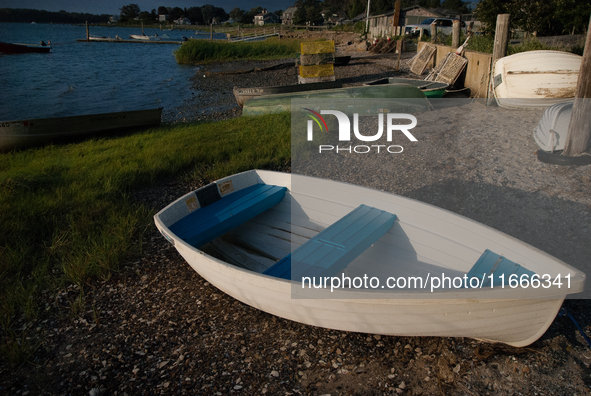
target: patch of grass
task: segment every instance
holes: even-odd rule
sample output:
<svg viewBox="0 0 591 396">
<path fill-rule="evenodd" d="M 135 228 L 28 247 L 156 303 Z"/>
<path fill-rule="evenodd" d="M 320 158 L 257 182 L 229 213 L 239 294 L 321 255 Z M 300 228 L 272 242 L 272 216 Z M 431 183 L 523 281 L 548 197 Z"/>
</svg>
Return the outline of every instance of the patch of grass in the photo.
<svg viewBox="0 0 591 396">
<path fill-rule="evenodd" d="M 53 293 L 69 284 L 86 285 L 99 278 L 107 278 L 122 265 L 131 254 L 139 252 L 143 232 L 152 225 L 153 211 L 129 199 L 134 190 L 152 185 L 164 179 L 184 175 L 209 181 L 249 169 L 281 167 L 290 161 L 290 114 L 280 114 L 250 118 L 244 117 L 216 123 L 162 127 L 133 135 L 91 140 L 82 143 L 33 149 L 0 155 L 0 272 L 0 351 L 5 355 L 26 356 L 29 349 L 14 330 L 15 318 L 36 319 L 40 314 L 42 294 Z M 74 315 L 84 306 L 84 301 L 75 300 L 71 308 Z"/>
<path fill-rule="evenodd" d="M 229 42 L 218 40 L 214 41 L 204 40 L 191 40 L 183 44 L 175 53 L 177 63 L 182 64 L 200 64 L 212 62 L 221 62 L 239 60 L 268 60 L 290 58 L 295 57 L 299 51 L 300 40 L 292 39 L 285 39 L 269 38 L 263 41 L 249 42 Z"/>
</svg>

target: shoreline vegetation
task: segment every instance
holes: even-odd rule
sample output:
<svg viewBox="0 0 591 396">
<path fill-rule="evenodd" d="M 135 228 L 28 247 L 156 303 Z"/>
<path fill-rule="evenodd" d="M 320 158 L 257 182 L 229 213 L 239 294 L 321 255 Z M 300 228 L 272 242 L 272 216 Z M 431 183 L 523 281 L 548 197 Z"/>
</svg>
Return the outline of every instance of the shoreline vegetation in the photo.
<svg viewBox="0 0 591 396">
<path fill-rule="evenodd" d="M 239 60 L 272 60 L 296 57 L 299 51 L 299 46 L 302 40 L 292 39 L 286 39 L 280 40 L 276 38 L 269 38 L 263 41 L 247 42 L 238 42 L 234 43 L 218 40 L 191 40 L 185 43 L 174 53 L 178 64 L 192 65 L 215 62 L 223 62 Z"/>
<path fill-rule="evenodd" d="M 272 115 L 254 120 L 244 117 L 212 123 L 166 126 L 127 136 L 88 140 L 78 144 L 52 145 L 41 148 L 6 153 L 0 156 L 0 217 L 3 221 L 0 237 L 0 328 L 2 335 L 0 356 L 12 364 L 24 363 L 40 345 L 29 338 L 30 332 L 25 328 L 15 329 L 15 321 L 24 317 L 26 322 L 52 315 L 75 315 L 85 308 L 84 290 L 102 279 L 107 279 L 141 250 L 142 237 L 147 227 L 151 227 L 153 213 L 130 198 L 134 191 L 180 176 L 206 183 L 224 176 L 255 168 L 282 169 L 290 163 L 290 115 Z M 65 304 L 62 312 L 51 312 L 42 301 L 70 284 L 78 285 L 80 294 Z"/>
</svg>

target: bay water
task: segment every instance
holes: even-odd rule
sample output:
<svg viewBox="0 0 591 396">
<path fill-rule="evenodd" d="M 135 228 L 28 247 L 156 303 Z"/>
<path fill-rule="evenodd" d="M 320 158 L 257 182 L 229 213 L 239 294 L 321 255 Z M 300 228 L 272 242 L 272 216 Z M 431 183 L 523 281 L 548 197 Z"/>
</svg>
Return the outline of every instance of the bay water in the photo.
<svg viewBox="0 0 591 396">
<path fill-rule="evenodd" d="M 196 94 L 191 87 L 190 78 L 197 70 L 196 66 L 178 65 L 173 53 L 181 44 L 119 43 L 99 42 L 76 42 L 86 37 L 86 26 L 80 25 L 7 23 L 0 23 L 0 41 L 12 43 L 28 43 L 51 42 L 51 53 L 0 54 L 0 121 L 21 120 L 51 117 L 57 117 L 147 109 L 163 107 L 163 121 L 170 122 L 188 119 L 187 115 L 180 112 L 183 103 Z M 151 37 L 156 34 L 164 40 L 174 40 L 180 43 L 183 37 L 209 38 L 209 32 L 200 34 L 192 31 L 166 30 L 147 28 L 143 32 Z M 96 36 L 128 39 L 130 34 L 142 34 L 141 28 L 91 27 L 90 34 Z"/>
</svg>

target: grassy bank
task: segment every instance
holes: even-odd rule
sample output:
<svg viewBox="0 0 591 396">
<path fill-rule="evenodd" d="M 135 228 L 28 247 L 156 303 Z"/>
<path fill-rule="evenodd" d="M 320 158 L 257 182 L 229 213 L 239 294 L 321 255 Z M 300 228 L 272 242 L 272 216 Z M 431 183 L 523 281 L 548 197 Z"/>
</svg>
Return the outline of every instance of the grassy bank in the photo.
<svg viewBox="0 0 591 396">
<path fill-rule="evenodd" d="M 25 330 L 15 331 L 16 319 L 32 320 L 47 315 L 45 302 L 67 284 L 78 284 L 81 290 L 98 278 L 107 278 L 140 249 L 142 236 L 147 227 L 153 227 L 151 210 L 129 198 L 134 191 L 180 175 L 208 182 L 227 175 L 254 168 L 270 168 L 282 166 L 290 160 L 290 118 L 289 114 L 252 118 L 241 118 L 210 124 L 164 127 L 128 136 L 92 140 L 76 144 L 53 146 L 0 155 L 0 270 L 0 332 L 2 339 L 0 350 L 7 359 L 14 362 L 22 361 L 34 346 L 26 341 Z M 69 303 L 73 311 L 81 305 L 80 298 Z"/>
<path fill-rule="evenodd" d="M 251 42 L 238 42 L 234 43 L 218 40 L 213 41 L 205 40 L 192 40 L 185 43 L 175 52 L 176 61 L 180 64 L 189 64 L 189 65 L 213 62 L 220 62 L 240 60 L 268 60 L 290 58 L 295 57 L 299 50 L 300 40 L 290 39 L 285 39 L 269 38 L 263 41 Z"/>
</svg>

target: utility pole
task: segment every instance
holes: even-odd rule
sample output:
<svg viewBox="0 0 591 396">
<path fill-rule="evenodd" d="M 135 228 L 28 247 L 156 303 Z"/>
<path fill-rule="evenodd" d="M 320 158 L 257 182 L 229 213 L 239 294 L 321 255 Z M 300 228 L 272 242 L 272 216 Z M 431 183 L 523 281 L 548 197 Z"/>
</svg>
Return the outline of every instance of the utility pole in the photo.
<svg viewBox="0 0 591 396">
<path fill-rule="evenodd" d="M 369 31 L 369 22 L 370 4 L 370 0 L 368 0 L 367 10 L 366 19 L 366 33 L 370 32 Z"/>
</svg>

